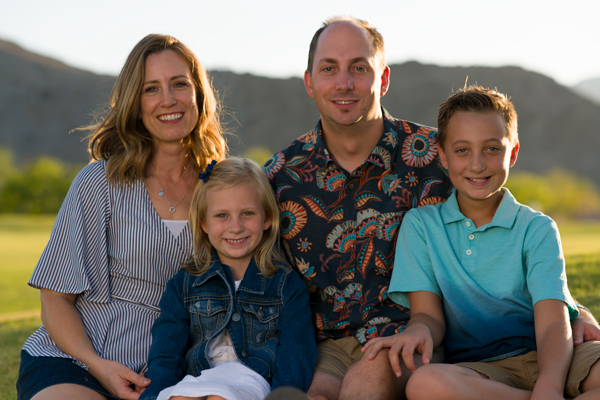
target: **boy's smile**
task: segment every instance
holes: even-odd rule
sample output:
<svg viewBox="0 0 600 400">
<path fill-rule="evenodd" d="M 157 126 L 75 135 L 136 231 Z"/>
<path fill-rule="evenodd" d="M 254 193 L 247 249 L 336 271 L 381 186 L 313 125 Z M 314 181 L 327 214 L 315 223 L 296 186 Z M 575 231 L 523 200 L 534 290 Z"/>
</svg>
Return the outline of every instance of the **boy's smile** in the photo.
<svg viewBox="0 0 600 400">
<path fill-rule="evenodd" d="M 473 208 L 492 207 L 492 216 L 502 197 L 501 189 L 508 177 L 509 168 L 513 166 L 517 158 L 519 146 L 518 141 L 513 144 L 508 139 L 504 120 L 501 114 L 495 111 L 475 112 L 458 111 L 449 119 L 445 142 L 440 148 L 439 152 L 442 165 L 448 170 L 449 176 L 457 191 L 457 201 L 462 212 L 467 216 L 464 211 Z"/>
</svg>

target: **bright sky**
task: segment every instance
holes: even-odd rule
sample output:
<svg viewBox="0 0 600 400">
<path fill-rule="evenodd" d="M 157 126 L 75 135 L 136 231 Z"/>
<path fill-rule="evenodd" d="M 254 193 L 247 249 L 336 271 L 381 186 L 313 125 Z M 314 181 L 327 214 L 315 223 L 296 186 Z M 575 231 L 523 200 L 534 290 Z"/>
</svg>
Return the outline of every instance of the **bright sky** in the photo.
<svg viewBox="0 0 600 400">
<path fill-rule="evenodd" d="M 447 66 L 497 66 L 514 65 L 544 74 L 567 86 L 592 78 L 600 77 L 600 1 L 596 0 L 392 0 L 309 0 L 297 1 L 275 0 L 182 0 L 178 1 L 136 0 L 0 0 L 0 39 L 9 40 L 31 51 L 58 59 L 72 66 L 98 73 L 117 75 L 132 46 L 148 33 L 164 33 L 173 35 L 190 47 L 208 69 L 220 69 L 273 77 L 303 76 L 309 43 L 314 32 L 326 18 L 335 15 L 350 15 L 370 21 L 384 35 L 388 65 L 412 60 Z"/>
</svg>

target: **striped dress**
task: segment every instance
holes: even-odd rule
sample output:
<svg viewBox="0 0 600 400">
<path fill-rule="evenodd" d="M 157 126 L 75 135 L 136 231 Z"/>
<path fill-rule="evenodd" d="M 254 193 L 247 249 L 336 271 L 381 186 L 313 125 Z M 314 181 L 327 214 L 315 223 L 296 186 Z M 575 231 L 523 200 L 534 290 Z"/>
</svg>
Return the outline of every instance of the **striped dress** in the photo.
<svg viewBox="0 0 600 400">
<path fill-rule="evenodd" d="M 151 326 L 160 313 L 159 302 L 167 283 L 180 269 L 191 249 L 191 235 L 189 223 L 176 239 L 157 215 L 141 179 L 130 186 L 113 186 L 108 183 L 104 160 L 87 165 L 76 177 L 58 214 L 49 241 L 28 284 L 35 288 L 44 288 L 63 293 L 78 294 L 75 305 L 81 316 L 88 335 L 97 353 L 103 358 L 120 362 L 137 372 L 145 371 L 151 338 Z M 33 356 L 73 358 L 60 350 L 43 326 L 29 337 L 22 348 Z M 84 368 L 84 363 L 74 360 Z"/>
</svg>

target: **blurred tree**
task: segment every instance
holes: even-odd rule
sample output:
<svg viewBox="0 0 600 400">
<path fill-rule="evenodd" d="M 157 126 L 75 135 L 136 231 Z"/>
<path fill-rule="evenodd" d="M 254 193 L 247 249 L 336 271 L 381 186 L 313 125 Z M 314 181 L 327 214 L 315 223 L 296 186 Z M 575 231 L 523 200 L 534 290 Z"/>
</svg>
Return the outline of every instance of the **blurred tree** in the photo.
<svg viewBox="0 0 600 400">
<path fill-rule="evenodd" d="M 246 152 L 245 158 L 246 157 L 258 163 L 261 167 L 273 154 L 272 151 L 265 147 L 250 147 Z"/>
<path fill-rule="evenodd" d="M 71 183 L 80 167 L 65 163 L 49 157 L 40 157 L 36 161 L 20 170 L 17 170 L 5 178 L 0 186 L 0 212 L 9 213 L 24 213 L 37 214 L 58 212 Z"/>
<path fill-rule="evenodd" d="M 597 188 L 588 180 L 562 170 L 557 169 L 543 175 L 526 172 L 510 174 L 506 186 L 520 203 L 527 205 L 553 217 L 561 217 L 578 218 L 596 216 L 600 216 L 600 195 Z"/>
</svg>

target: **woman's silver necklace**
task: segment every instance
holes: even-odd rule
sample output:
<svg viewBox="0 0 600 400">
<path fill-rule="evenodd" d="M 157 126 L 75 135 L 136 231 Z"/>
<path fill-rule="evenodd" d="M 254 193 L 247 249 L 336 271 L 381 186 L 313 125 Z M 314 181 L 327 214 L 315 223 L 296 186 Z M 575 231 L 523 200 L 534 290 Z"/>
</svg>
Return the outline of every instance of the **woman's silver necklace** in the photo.
<svg viewBox="0 0 600 400">
<path fill-rule="evenodd" d="M 158 192 L 159 196 L 164 197 L 167 202 L 170 205 L 169 210 L 172 214 L 176 212 L 176 207 L 184 200 L 187 195 L 188 192 L 191 185 L 191 180 L 189 181 L 188 186 L 184 195 L 178 203 L 173 206 L 170 202 L 165 193 L 165 190 L 168 190 L 172 188 L 177 184 L 180 182 L 183 177 L 187 172 L 187 165 L 184 169 L 184 173 L 182 173 L 181 177 L 173 184 L 164 190 L 153 173 L 151 174 L 154 179 L 159 187 L 160 191 Z"/>
</svg>

